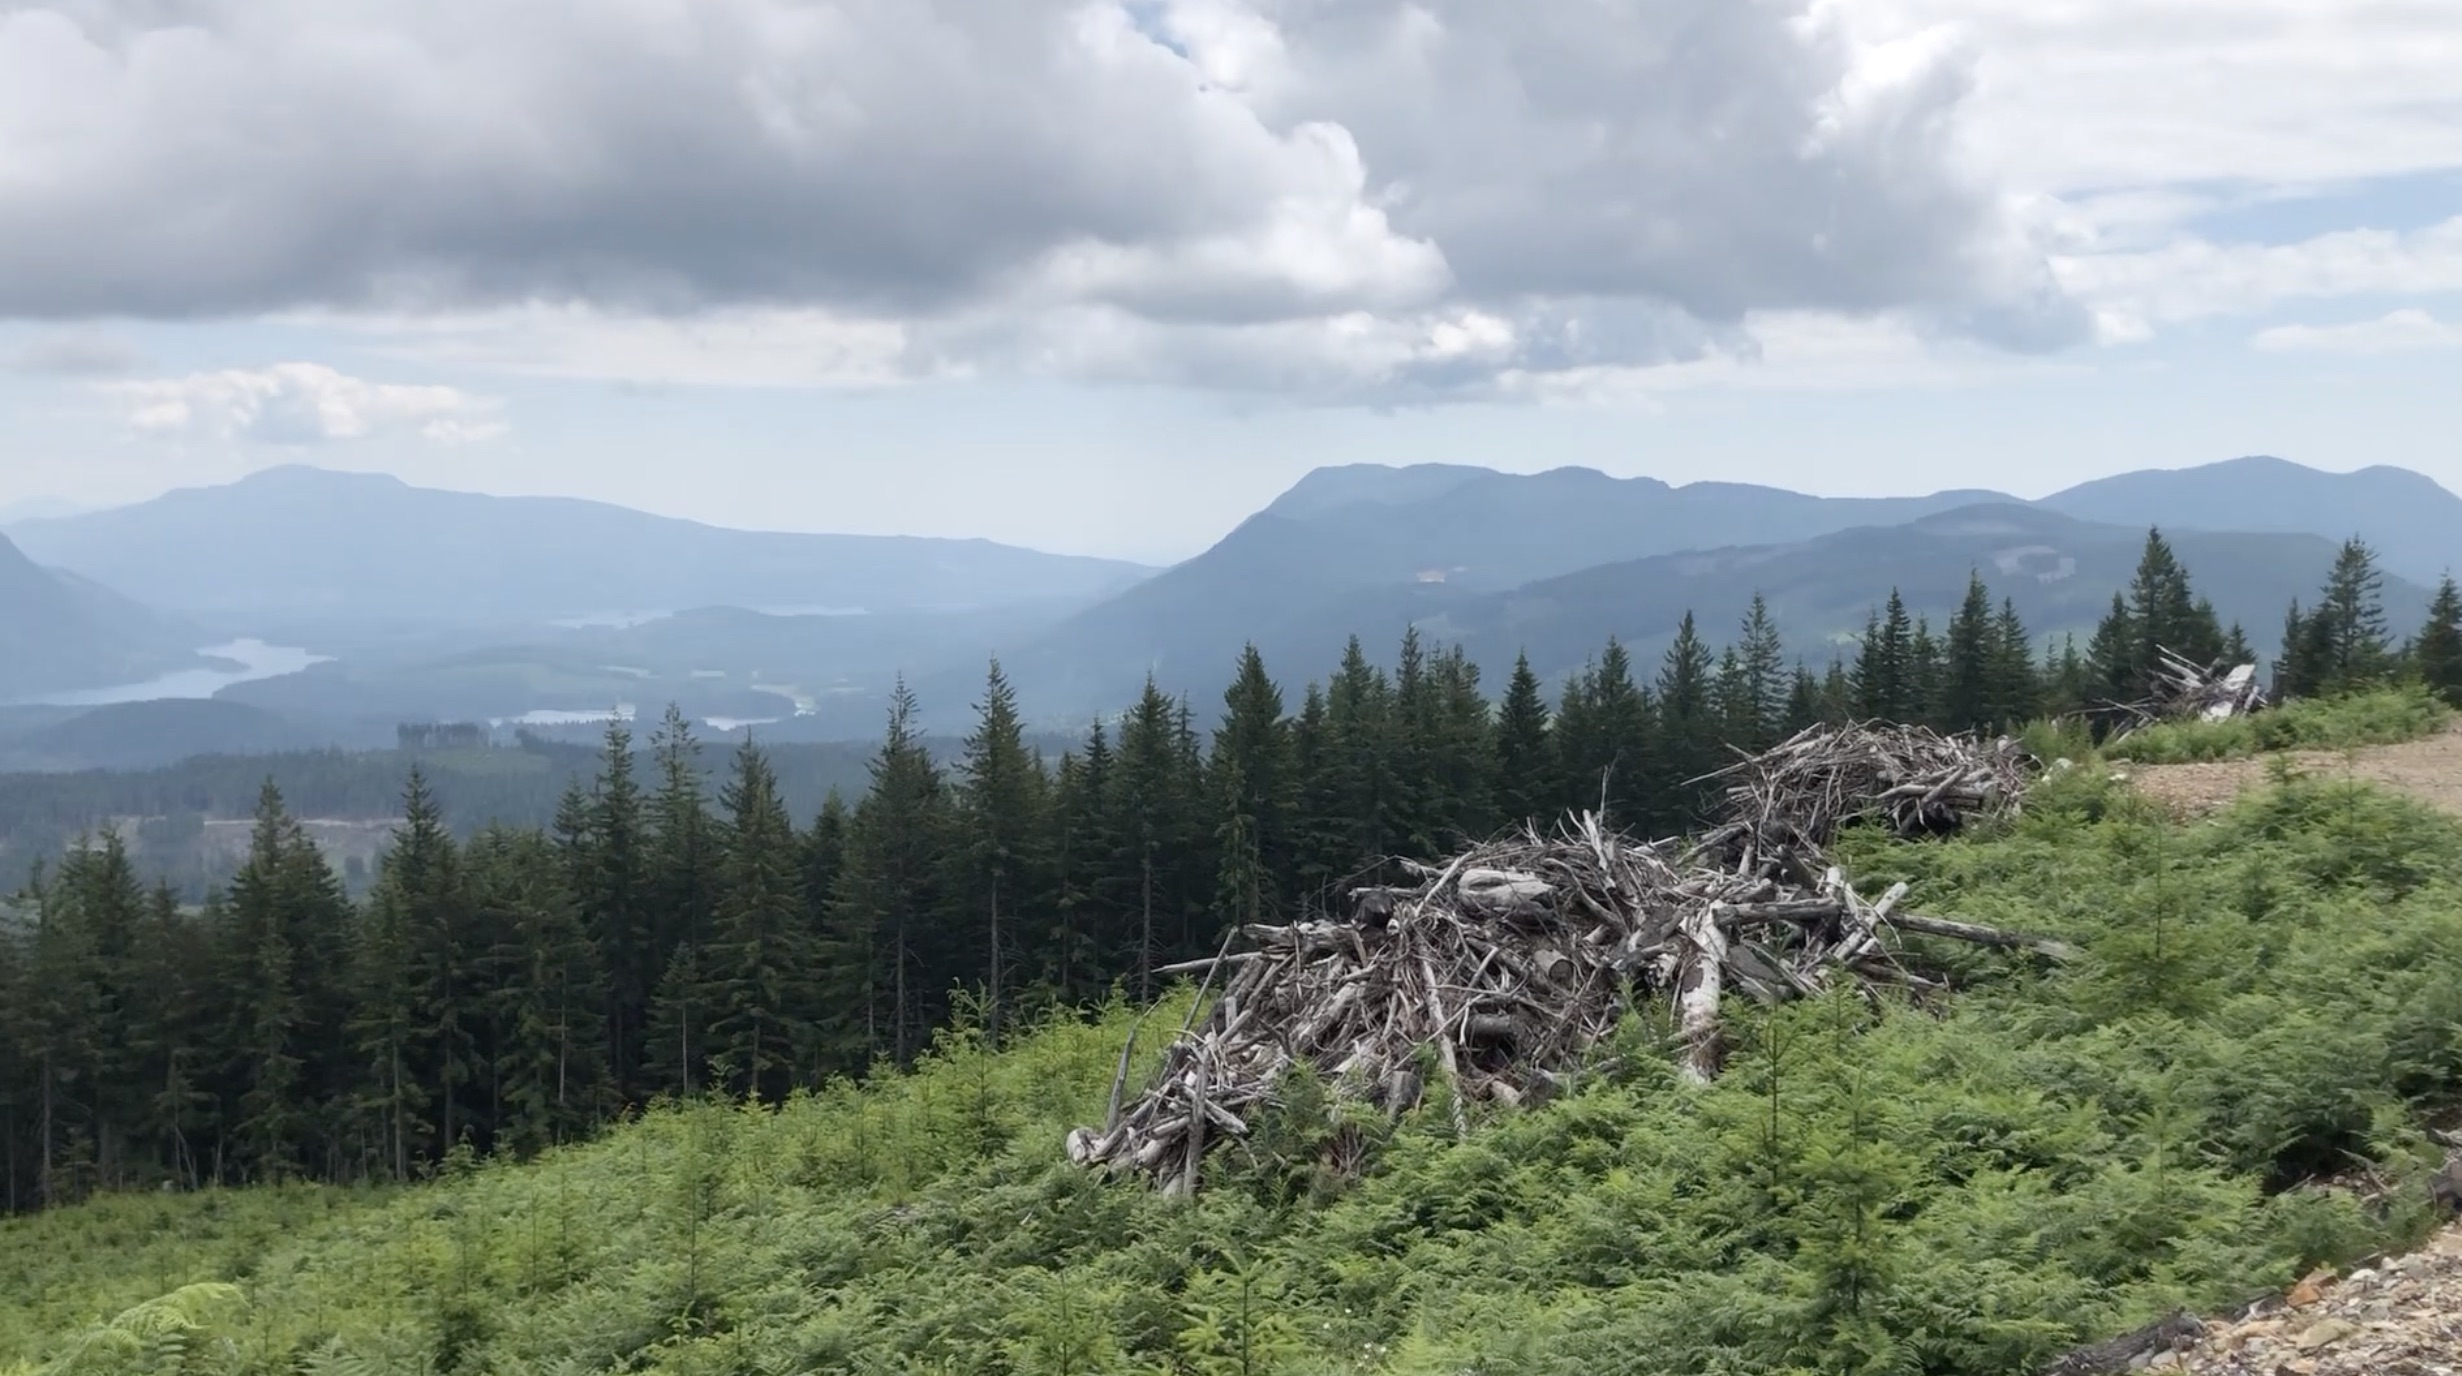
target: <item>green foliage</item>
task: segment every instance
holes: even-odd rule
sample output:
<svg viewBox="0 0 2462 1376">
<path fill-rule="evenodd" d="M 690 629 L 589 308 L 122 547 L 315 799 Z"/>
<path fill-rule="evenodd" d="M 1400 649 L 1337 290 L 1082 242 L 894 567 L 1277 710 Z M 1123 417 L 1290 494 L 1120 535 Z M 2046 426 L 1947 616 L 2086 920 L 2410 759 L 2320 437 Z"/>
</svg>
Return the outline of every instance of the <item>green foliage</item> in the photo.
<svg viewBox="0 0 2462 1376">
<path fill-rule="evenodd" d="M 2422 686 L 2401 686 L 2329 698 L 2300 698 L 2268 712 L 2223 721 L 2159 723 L 2106 744 L 2105 756 L 2153 765 L 2238 758 L 2274 750 L 2338 750 L 2404 741 L 2434 734 L 2452 717 L 2452 710 Z"/>
<path fill-rule="evenodd" d="M 2462 825 L 2364 787 L 2292 775 L 2207 823 L 2177 826 L 2095 769 L 2048 780 L 2023 817 L 1994 834 L 1918 844 L 1852 835 L 1843 857 L 1867 886 L 1904 878 L 1923 906 L 2060 935 L 2086 952 L 2066 967 L 1919 943 L 1905 958 L 1953 978 L 1962 993 L 1921 1007 L 1837 995 L 1772 1010 L 1732 1009 L 1729 1071 L 1698 1090 L 1677 1084 L 1657 1010 L 1643 1010 L 1551 1103 L 1489 1119 L 1457 1143 L 1440 1104 L 1390 1120 L 1296 1076 L 1246 1140 L 1216 1155 L 1194 1202 L 1065 1166 L 1057 1145 L 1067 1125 L 1099 1121 L 1131 1008 L 1050 1018 L 995 1049 L 969 1004 L 905 1069 L 795 1093 L 780 1105 L 684 1102 L 527 1162 L 458 1156 L 426 1184 L 376 1192 L 302 1186 L 108 1197 L 0 1225 L 0 1362 L 57 1363 L 104 1342 L 97 1319 L 165 1294 L 224 1366 L 165 1370 L 1130 1373 L 2006 1373 L 2180 1305 L 2216 1305 L 2415 1236 L 2425 1205 L 2370 1205 L 2330 1181 L 2359 1167 L 2410 1182 L 2432 1154 L 2422 1127 L 2462 1092 Z M 1140 1075 L 1186 1008 L 1184 993 L 1151 1010 Z M 226 1282 L 247 1292 L 242 1308 L 182 1288 Z"/>
</svg>

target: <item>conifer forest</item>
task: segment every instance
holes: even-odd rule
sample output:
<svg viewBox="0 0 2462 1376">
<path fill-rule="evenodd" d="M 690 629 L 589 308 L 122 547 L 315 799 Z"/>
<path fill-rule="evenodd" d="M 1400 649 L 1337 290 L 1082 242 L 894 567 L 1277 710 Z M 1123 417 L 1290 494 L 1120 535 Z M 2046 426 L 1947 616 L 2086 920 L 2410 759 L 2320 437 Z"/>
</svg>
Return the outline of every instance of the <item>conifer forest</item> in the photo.
<svg viewBox="0 0 2462 1376">
<path fill-rule="evenodd" d="M 1149 1058 L 1199 996 L 1167 969 L 1214 955 L 1237 926 L 1323 913 L 1391 867 L 1585 807 L 1641 838 L 1681 834 L 1705 818 L 1720 767 L 1815 723 L 1881 720 L 2024 738 L 2038 756 L 2091 760 L 2116 706 L 2147 697 L 2166 651 L 2197 664 L 2268 660 L 2281 713 L 2462 708 L 2462 596 L 2447 578 L 2423 627 L 2388 626 L 2369 549 L 2353 540 L 2318 593 L 2264 636 L 2221 623 L 2158 532 L 2091 638 L 2039 637 L 1980 578 L 1939 626 L 1889 596 L 1851 643 L 1788 646 L 1761 603 L 1736 627 L 1684 625 L 1655 664 L 1610 641 L 1578 675 L 1549 686 L 1525 662 L 1494 684 L 1459 652 L 1409 636 L 1386 657 L 1355 641 L 1331 670 L 1244 658 L 1219 704 L 1146 692 L 1054 758 L 1038 750 L 996 663 L 957 752 L 936 756 L 907 697 L 892 705 L 863 790 L 797 816 L 757 740 L 701 741 L 675 712 L 639 739 L 620 723 L 539 830 L 450 817 L 414 768 L 391 849 L 354 896 L 268 783 L 244 866 L 199 905 L 148 878 L 113 835 L 75 845 L 0 908 L 0 1210 L 0 1370 L 311 1372 L 2012 1372 L 2179 1306 L 2225 1302 L 2424 1227 L 2424 1203 L 2316 1182 L 2402 1177 L 2436 1156 L 2427 1130 L 2462 1097 L 2462 827 L 2330 776 L 2295 777 L 2194 828 L 2160 815 L 2096 767 L 2060 773 L 2005 827 L 1936 841 L 1848 835 L 1840 855 L 1863 878 L 2083 945 L 2089 957 L 2057 970 L 1954 953 L 1959 991 L 1927 1005 L 1839 994 L 1736 1016 L 1731 1070 L 1711 1086 L 1677 1086 L 1662 1009 L 1640 1008 L 1563 1098 L 1455 1134 L 1438 1108 L 1394 1118 L 1336 1104 L 1304 1075 L 1191 1202 L 1068 1169 L 1057 1134 L 1100 1114 L 1132 1023 Z"/>
</svg>

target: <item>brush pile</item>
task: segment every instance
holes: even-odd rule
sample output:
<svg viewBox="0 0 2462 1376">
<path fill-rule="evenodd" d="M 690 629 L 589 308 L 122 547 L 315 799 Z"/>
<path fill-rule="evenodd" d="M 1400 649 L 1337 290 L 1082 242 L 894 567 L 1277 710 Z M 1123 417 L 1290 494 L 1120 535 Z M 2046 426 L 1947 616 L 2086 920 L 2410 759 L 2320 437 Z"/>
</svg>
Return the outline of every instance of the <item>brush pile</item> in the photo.
<svg viewBox="0 0 2462 1376">
<path fill-rule="evenodd" d="M 1931 829 L 2015 800 L 2025 780 L 2014 747 L 1861 727 L 1829 734 L 1856 743 L 1820 748 L 1811 732 L 1779 748 L 1794 762 L 1754 763 L 1733 791 L 1778 840 L 1720 827 L 1716 847 L 1627 841 L 1584 812 L 1547 837 L 1531 829 L 1474 847 L 1442 867 L 1404 865 L 1410 884 L 1353 889 L 1348 919 L 1245 926 L 1236 934 L 1254 946 L 1165 971 L 1205 975 L 1198 1003 L 1144 1094 L 1122 1103 L 1135 1038 L 1122 1055 L 1106 1125 L 1068 1134 L 1069 1159 L 1082 1166 L 1139 1172 L 1174 1194 L 1195 1191 L 1208 1148 L 1245 1136 L 1287 1070 L 1305 1064 L 1326 1078 L 1336 1095 L 1400 1112 L 1421 1102 L 1426 1074 L 1438 1077 L 1457 1132 L 1473 1103 L 1519 1105 L 1544 1097 L 1636 1000 L 1670 999 L 1686 1078 L 1709 1081 L 1721 1068 L 1720 1001 L 1730 989 L 1770 1004 L 1821 991 L 1839 980 L 1933 990 L 1938 982 L 1905 967 L 1884 932 L 1912 932 L 2068 957 L 2059 942 L 1899 911 L 1904 885 L 1868 901 L 1815 848 L 1842 820 L 1875 811 L 1905 830 Z"/>
<path fill-rule="evenodd" d="M 2016 740 L 1942 735 L 1923 727 L 1872 723 L 1810 727 L 1768 751 L 1742 759 L 1710 778 L 1727 778 L 1721 821 L 1700 839 L 1699 850 L 1746 874 L 1792 871 L 1797 880 L 1809 883 L 1827 863 L 1821 858 L 1841 827 L 1854 821 L 1877 821 L 1903 838 L 1954 831 L 1971 820 L 2014 810 L 2030 779 L 2030 760 Z"/>
<path fill-rule="evenodd" d="M 2219 721 L 2255 713 L 2268 704 L 2254 663 L 2233 664 L 2225 659 L 2200 667 L 2166 648 L 2158 647 L 2159 661 L 2149 699 L 2138 707 L 2141 720 L 2192 720 Z"/>
</svg>

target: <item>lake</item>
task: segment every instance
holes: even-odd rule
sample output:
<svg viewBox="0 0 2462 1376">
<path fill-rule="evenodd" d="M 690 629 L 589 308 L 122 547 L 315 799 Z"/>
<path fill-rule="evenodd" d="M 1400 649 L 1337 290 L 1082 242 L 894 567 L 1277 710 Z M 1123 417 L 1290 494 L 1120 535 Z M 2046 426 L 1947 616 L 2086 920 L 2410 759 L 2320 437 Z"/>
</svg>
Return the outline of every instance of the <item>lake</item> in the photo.
<svg viewBox="0 0 2462 1376">
<path fill-rule="evenodd" d="M 329 658 L 298 647 L 276 646 L 250 637 L 200 649 L 201 656 L 233 663 L 237 668 L 200 667 L 175 671 L 142 682 L 48 694 L 27 700 L 28 705 L 90 707 L 165 699 L 204 699 L 231 685 L 300 672 Z"/>
</svg>

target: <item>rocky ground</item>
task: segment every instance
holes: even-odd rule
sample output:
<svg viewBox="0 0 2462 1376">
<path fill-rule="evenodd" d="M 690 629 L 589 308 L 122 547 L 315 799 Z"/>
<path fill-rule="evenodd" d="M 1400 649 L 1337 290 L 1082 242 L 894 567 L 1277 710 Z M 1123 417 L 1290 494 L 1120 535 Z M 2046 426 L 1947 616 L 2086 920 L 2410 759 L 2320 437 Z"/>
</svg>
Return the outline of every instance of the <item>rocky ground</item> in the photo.
<svg viewBox="0 0 2462 1376">
<path fill-rule="evenodd" d="M 2238 1319 L 2205 1323 L 2203 1334 L 2185 1349 L 2148 1355 L 2140 1369 L 2180 1371 L 2198 1376 L 2457 1376 L 2462 1373 L 2462 1224 L 2440 1233 L 2426 1248 L 2336 1277 L 2321 1273 L 2304 1280 L 2289 1293 Z"/>
</svg>

